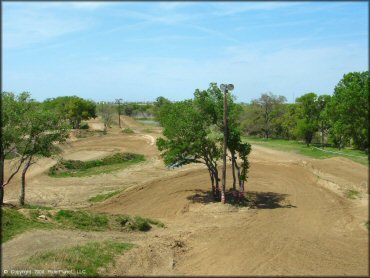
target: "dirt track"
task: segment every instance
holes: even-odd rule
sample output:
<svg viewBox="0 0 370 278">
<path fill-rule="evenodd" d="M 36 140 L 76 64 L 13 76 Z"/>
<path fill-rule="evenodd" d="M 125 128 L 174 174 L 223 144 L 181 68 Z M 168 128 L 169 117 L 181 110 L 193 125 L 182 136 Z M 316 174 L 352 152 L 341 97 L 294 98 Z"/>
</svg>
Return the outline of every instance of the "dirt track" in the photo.
<svg viewBox="0 0 370 278">
<path fill-rule="evenodd" d="M 33 169 L 29 179 L 28 202 L 68 207 L 85 206 L 87 198 L 102 192 L 119 188 L 128 188 L 125 192 L 102 203 L 89 207 L 93 211 L 116 213 L 136 214 L 161 219 L 168 228 L 128 236 L 138 246 L 119 258 L 110 275 L 168 275 L 172 274 L 203 275 L 368 275 L 368 232 L 364 225 L 368 218 L 368 200 L 367 167 L 347 160 L 337 158 L 322 160 L 316 160 L 301 156 L 254 146 L 250 159 L 251 163 L 250 176 L 245 189 L 257 197 L 258 205 L 255 209 L 239 208 L 212 202 L 209 194 L 210 184 L 207 170 L 201 165 L 187 166 L 177 170 L 167 170 L 159 159 L 153 140 L 160 133 L 144 134 L 143 127 L 130 119 L 124 118 L 124 124 L 134 129 L 136 133 L 132 135 L 125 135 L 114 129 L 106 136 L 81 139 L 73 142 L 65 150 L 64 156 L 75 159 L 91 159 L 119 149 L 144 154 L 148 160 L 143 164 L 110 174 L 83 178 L 54 179 L 44 173 L 54 162 L 46 159 Z M 59 247 L 64 246 L 63 236 L 66 231 L 56 231 L 54 236 L 46 237 L 38 244 L 28 240 L 41 233 L 34 231 L 20 236 L 4 244 L 4 256 L 22 248 L 41 248 L 53 242 Z M 6 190 L 6 201 L 17 201 L 18 186 L 14 181 Z M 351 200 L 343 197 L 346 189 L 355 189 L 361 193 L 361 199 Z M 71 232 L 70 237 L 80 238 L 79 232 Z M 123 237 L 112 233 L 111 237 Z"/>
</svg>

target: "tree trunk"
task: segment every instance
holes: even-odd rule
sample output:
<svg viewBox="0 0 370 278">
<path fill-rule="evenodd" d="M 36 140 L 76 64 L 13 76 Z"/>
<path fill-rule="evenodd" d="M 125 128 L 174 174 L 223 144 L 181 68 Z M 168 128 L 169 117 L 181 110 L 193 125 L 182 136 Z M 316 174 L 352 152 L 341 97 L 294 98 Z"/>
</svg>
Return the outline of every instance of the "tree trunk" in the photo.
<svg viewBox="0 0 370 278">
<path fill-rule="evenodd" d="M 231 157 L 232 163 L 232 168 L 233 184 L 233 192 L 235 198 L 236 190 L 236 183 L 235 168 L 235 155 L 232 151 L 232 159 Z"/>
<path fill-rule="evenodd" d="M 19 201 L 20 201 L 20 205 L 23 206 L 25 205 L 25 194 L 26 178 L 26 174 L 31 164 L 32 157 L 32 155 L 26 163 L 22 172 L 22 176 L 21 180 L 22 184 L 21 193 Z"/>
<path fill-rule="evenodd" d="M 235 165 L 237 170 L 237 174 L 239 183 L 239 197 L 243 197 L 244 195 L 244 189 L 243 184 L 241 179 L 240 168 L 237 164 L 236 162 Z"/>
</svg>

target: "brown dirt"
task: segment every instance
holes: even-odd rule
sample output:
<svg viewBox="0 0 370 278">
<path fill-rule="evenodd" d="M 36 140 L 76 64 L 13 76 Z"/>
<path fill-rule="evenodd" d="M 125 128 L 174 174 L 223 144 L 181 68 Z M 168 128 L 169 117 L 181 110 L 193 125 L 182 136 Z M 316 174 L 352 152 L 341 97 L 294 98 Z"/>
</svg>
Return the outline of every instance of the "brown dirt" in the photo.
<svg viewBox="0 0 370 278">
<path fill-rule="evenodd" d="M 144 154 L 149 161 L 114 173 L 90 177 L 57 179 L 48 177 L 45 172 L 54 160 L 41 160 L 30 173 L 27 195 L 29 202 L 67 207 L 86 206 L 89 197 L 108 190 L 127 188 L 125 192 L 106 201 L 89 207 L 91 211 L 101 212 L 134 214 L 159 219 L 167 225 L 165 229 L 156 228 L 146 233 L 119 234 L 115 233 L 87 233 L 92 239 L 100 236 L 121 238 L 136 243 L 137 247 L 117 258 L 116 267 L 111 269 L 110 275 L 326 275 L 368 275 L 368 232 L 364 225 L 368 218 L 368 196 L 367 167 L 342 158 L 317 160 L 294 154 L 254 146 L 250 157 L 251 167 L 246 189 L 258 199 L 256 208 L 240 208 L 213 202 L 209 196 L 210 182 L 206 169 L 200 165 L 191 165 L 175 170 L 167 170 L 161 162 L 153 140 L 160 134 L 143 134 L 144 126 L 125 118 L 125 125 L 135 128 L 136 133 L 131 135 L 122 134 L 118 128 L 113 128 L 106 136 L 78 139 L 65 148 L 64 156 L 82 159 L 91 159 L 119 149 Z M 27 249 L 15 265 L 30 255 L 30 249 L 63 247 L 69 237 L 72 245 L 82 240 L 81 232 L 69 231 L 30 231 L 4 244 L 3 257 L 14 258 Z M 6 201 L 17 201 L 19 183 L 15 181 L 6 188 Z M 360 199 L 351 200 L 344 197 L 347 189 L 355 189 L 361 192 Z M 36 241 L 31 238 L 41 238 Z"/>
</svg>

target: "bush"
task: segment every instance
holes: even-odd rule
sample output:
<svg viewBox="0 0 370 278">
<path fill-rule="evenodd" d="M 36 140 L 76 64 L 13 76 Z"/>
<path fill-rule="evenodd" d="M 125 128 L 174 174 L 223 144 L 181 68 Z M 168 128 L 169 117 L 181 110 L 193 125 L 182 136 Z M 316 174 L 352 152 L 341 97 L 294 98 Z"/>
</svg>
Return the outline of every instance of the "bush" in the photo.
<svg viewBox="0 0 370 278">
<path fill-rule="evenodd" d="M 152 224 L 162 228 L 166 226 L 161 222 L 160 221 L 147 218 L 139 217 L 141 216 L 136 216 L 133 218 L 128 215 L 121 215 L 117 217 L 117 221 L 122 227 L 131 229 L 132 230 L 147 231 L 151 229 L 153 227 L 149 224 Z"/>
<path fill-rule="evenodd" d="M 80 129 L 89 129 L 89 127 L 88 123 L 85 122 L 80 124 Z"/>
<path fill-rule="evenodd" d="M 131 128 L 126 128 L 122 130 L 122 133 L 131 134 L 135 133 L 134 132 Z"/>
<path fill-rule="evenodd" d="M 125 163 L 135 163 L 140 162 L 145 160 L 144 156 L 139 154 L 127 153 L 117 153 L 106 157 L 102 159 L 96 160 L 83 161 L 77 160 L 62 160 L 55 165 L 50 168 L 49 173 L 50 176 L 74 176 L 78 172 L 82 172 L 92 168 L 97 167 L 108 165 L 118 164 Z"/>
</svg>

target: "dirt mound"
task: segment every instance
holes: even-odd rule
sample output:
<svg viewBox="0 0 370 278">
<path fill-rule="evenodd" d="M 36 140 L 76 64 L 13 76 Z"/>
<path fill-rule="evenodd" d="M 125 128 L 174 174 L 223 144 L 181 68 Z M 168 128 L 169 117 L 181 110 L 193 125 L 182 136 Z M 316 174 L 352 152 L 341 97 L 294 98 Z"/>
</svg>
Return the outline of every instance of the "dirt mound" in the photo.
<svg viewBox="0 0 370 278">
<path fill-rule="evenodd" d="M 190 170 L 175 177 L 156 180 L 145 185 L 135 188 L 104 204 L 93 207 L 95 211 L 136 214 L 158 218 L 167 223 L 173 237 L 185 231 L 189 234 L 184 238 L 184 244 L 189 247 L 186 252 L 179 254 L 171 273 L 189 275 L 309 275 L 366 275 L 368 271 L 368 239 L 364 224 L 367 219 L 367 209 L 358 210 L 354 204 L 321 186 L 317 181 L 317 177 L 310 170 L 295 163 L 267 163 L 254 161 L 247 186 L 247 190 L 253 193 L 258 201 L 258 205 L 254 209 L 238 208 L 213 202 L 209 196 L 209 179 L 207 171 L 202 169 Z M 125 270 L 120 268 L 123 274 L 168 274 L 170 261 L 165 264 L 157 265 L 154 272 L 152 264 L 138 266 L 132 265 Z M 146 249 L 131 255 L 143 262 L 151 253 Z M 221 259 L 223 264 L 213 264 Z"/>
</svg>

